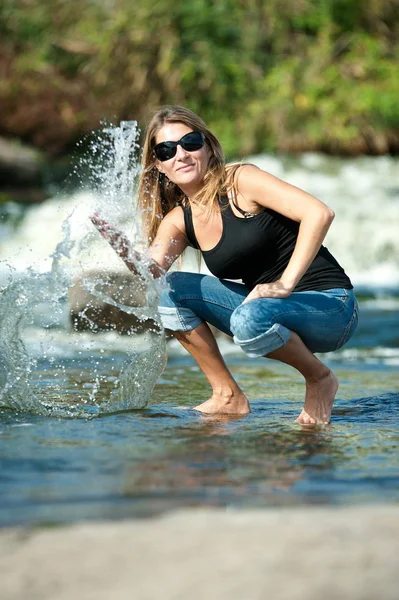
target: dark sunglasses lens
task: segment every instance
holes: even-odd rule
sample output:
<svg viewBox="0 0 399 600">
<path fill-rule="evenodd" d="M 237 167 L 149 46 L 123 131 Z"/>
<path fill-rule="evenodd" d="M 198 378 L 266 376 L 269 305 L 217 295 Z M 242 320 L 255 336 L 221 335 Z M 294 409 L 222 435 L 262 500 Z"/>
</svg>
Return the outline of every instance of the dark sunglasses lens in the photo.
<svg viewBox="0 0 399 600">
<path fill-rule="evenodd" d="M 157 159 L 162 162 L 171 159 L 176 154 L 177 148 L 177 143 L 173 142 L 165 142 L 160 144 L 159 144 L 154 147 L 154 153 Z"/>
<path fill-rule="evenodd" d="M 199 132 L 193 132 L 188 134 L 187 134 L 182 138 L 180 142 L 182 146 L 185 150 L 189 152 L 198 150 L 203 147 L 204 143 L 204 139 L 203 135 Z"/>
</svg>

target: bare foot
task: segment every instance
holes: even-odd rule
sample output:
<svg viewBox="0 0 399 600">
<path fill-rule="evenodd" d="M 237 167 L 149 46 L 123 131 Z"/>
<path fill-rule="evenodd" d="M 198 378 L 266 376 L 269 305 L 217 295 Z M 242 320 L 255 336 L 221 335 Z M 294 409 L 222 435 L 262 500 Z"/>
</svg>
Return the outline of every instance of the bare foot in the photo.
<svg viewBox="0 0 399 600">
<path fill-rule="evenodd" d="M 333 403 L 339 384 L 338 380 L 331 370 L 323 377 L 315 381 L 307 381 L 306 386 L 306 394 L 304 407 L 296 421 L 301 424 L 312 425 L 320 423 L 324 424 L 328 424 L 330 420 Z"/>
<path fill-rule="evenodd" d="M 220 414 L 243 415 L 250 413 L 250 408 L 248 400 L 243 393 L 231 394 L 227 396 L 225 395 L 214 393 L 211 398 L 194 408 L 197 411 L 208 414 Z"/>
</svg>

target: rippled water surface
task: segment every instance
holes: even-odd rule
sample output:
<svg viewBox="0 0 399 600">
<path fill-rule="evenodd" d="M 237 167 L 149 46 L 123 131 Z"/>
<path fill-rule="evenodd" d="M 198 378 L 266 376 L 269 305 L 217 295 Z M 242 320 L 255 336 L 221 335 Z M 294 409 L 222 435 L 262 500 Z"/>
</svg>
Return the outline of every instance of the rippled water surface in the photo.
<svg viewBox="0 0 399 600">
<path fill-rule="evenodd" d="M 361 360 L 338 354 L 330 362 L 340 377 L 341 384 L 331 426 L 316 428 L 305 428 L 293 423 L 301 407 L 303 385 L 296 373 L 281 364 L 260 360 L 250 361 L 225 344 L 228 364 L 251 399 L 252 413 L 244 418 L 216 418 L 198 414 L 191 408 L 206 397 L 208 390 L 201 374 L 191 359 L 178 352 L 172 343 L 169 363 L 153 393 L 149 406 L 144 409 L 88 419 L 61 419 L 17 413 L 3 409 L 0 414 L 1 484 L 0 525 L 69 522 L 82 519 L 113 519 L 153 515 L 172 508 L 202 506 L 243 507 L 286 505 L 356 503 L 398 500 L 399 383 L 396 366 L 387 364 L 366 351 Z M 105 373 L 119 357 L 110 353 L 102 368 Z M 65 379 L 65 394 L 70 395 L 67 389 L 74 376 Z"/>
</svg>

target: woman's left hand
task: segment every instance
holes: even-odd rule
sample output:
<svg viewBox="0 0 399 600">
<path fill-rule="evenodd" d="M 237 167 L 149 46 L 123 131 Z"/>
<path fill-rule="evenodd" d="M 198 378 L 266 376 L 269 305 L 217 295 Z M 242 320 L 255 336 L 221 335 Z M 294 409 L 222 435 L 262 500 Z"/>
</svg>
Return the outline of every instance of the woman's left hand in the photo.
<svg viewBox="0 0 399 600">
<path fill-rule="evenodd" d="M 280 280 L 276 281 L 271 283 L 260 284 L 256 285 L 254 289 L 250 292 L 243 302 L 244 303 L 248 301 L 260 298 L 285 298 L 289 296 L 292 292 L 292 287 L 289 287 Z"/>
</svg>

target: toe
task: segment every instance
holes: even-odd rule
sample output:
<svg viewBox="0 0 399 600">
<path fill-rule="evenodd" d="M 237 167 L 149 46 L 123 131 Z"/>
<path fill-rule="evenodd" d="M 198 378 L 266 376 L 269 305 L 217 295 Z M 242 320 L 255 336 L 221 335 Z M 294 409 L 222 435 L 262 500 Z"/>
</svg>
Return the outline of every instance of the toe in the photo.
<svg viewBox="0 0 399 600">
<path fill-rule="evenodd" d="M 306 425 L 314 425 L 318 422 L 316 420 L 303 410 L 299 416 L 296 420 L 298 423 Z"/>
</svg>

